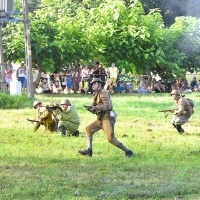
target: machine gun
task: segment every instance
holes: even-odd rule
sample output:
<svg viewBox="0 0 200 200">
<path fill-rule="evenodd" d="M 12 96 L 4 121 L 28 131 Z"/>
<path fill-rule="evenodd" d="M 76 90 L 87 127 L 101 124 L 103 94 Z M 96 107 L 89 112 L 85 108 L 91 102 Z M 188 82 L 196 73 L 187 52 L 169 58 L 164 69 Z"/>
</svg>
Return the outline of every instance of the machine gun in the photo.
<svg viewBox="0 0 200 200">
<path fill-rule="evenodd" d="M 50 106 L 46 105 L 48 106 L 40 106 L 42 107 L 46 107 L 46 109 L 50 110 L 54 110 L 59 109 L 62 113 L 62 110 L 60 106 Z"/>
</svg>

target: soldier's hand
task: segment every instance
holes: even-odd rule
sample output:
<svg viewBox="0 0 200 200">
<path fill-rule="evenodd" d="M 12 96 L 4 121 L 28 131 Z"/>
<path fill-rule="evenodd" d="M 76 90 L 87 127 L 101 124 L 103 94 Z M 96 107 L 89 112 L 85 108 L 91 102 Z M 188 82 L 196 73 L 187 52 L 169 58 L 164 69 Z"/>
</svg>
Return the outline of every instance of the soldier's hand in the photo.
<svg viewBox="0 0 200 200">
<path fill-rule="evenodd" d="M 90 109 L 90 111 L 94 112 L 95 111 L 95 107 L 93 106 L 92 106 L 88 109 Z"/>
</svg>

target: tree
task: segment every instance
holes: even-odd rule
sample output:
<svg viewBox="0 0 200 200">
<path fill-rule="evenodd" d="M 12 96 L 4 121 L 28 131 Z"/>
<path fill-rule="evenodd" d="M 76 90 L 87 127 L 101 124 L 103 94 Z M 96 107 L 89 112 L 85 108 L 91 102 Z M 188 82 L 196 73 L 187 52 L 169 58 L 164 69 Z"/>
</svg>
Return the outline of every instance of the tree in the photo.
<svg viewBox="0 0 200 200">
<path fill-rule="evenodd" d="M 91 61 L 101 61 L 105 66 L 109 66 L 111 62 L 116 62 L 119 67 L 127 72 L 142 74 L 157 71 L 166 79 L 175 75 L 182 76 L 185 72 L 185 67 L 188 62 L 199 63 L 198 48 L 199 42 L 198 38 L 192 42 L 197 44 L 195 52 L 195 57 L 191 57 L 179 44 L 185 33 L 186 27 L 191 28 L 187 22 L 183 27 L 176 21 L 174 26 L 166 27 L 159 9 L 154 9 L 146 14 L 140 1 L 119 0 L 95 1 L 90 0 L 86 1 L 75 1 L 66 0 L 62 1 L 56 0 L 44 0 L 30 16 L 31 33 L 33 58 L 33 65 L 41 70 L 48 72 L 59 71 L 67 67 L 73 63 L 87 64 Z M 23 29 L 21 24 L 9 24 L 4 31 L 5 35 L 4 45 L 6 50 L 6 56 L 15 60 L 20 60 L 24 54 L 23 49 L 23 41 L 21 36 Z M 198 24 L 194 18 L 193 26 Z"/>
</svg>

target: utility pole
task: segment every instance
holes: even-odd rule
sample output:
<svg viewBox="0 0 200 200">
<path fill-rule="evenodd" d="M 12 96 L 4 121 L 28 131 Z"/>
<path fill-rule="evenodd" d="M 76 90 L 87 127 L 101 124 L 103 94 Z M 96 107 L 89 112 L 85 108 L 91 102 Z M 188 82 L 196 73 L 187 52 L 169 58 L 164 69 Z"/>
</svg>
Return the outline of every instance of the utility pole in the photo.
<svg viewBox="0 0 200 200">
<path fill-rule="evenodd" d="M 1 84 L 0 82 L 1 86 L 1 91 L 2 93 L 6 93 L 6 87 L 5 72 L 5 67 L 3 53 L 3 49 L 2 34 L 2 29 L 1 25 L 4 24 L 0 22 L 1 23 L 0 26 L 0 63 L 1 71 L 0 78 Z"/>
<path fill-rule="evenodd" d="M 34 88 L 33 81 L 32 64 L 32 54 L 31 50 L 30 33 L 30 29 L 28 15 L 28 7 L 27 0 L 22 0 L 23 12 L 24 28 L 25 46 L 26 65 L 27 81 L 27 94 L 29 98 L 33 100 L 34 98 Z"/>
</svg>

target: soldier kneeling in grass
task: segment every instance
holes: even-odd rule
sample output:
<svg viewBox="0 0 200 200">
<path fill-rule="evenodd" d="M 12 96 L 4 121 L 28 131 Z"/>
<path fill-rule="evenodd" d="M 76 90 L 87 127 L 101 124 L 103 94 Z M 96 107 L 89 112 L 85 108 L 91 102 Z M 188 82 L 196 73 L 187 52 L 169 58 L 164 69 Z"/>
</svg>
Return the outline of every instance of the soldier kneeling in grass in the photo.
<svg viewBox="0 0 200 200">
<path fill-rule="evenodd" d="M 79 136 L 79 132 L 78 129 L 80 125 L 80 119 L 79 115 L 76 110 L 75 108 L 68 99 L 63 99 L 61 102 L 61 109 L 59 110 L 57 110 L 57 114 L 56 116 L 59 121 L 58 122 L 58 128 L 62 136 L 75 136 L 75 137 Z"/>
<path fill-rule="evenodd" d="M 40 126 L 40 125 L 44 125 L 46 131 L 51 131 L 49 132 L 57 131 L 57 122 L 55 118 L 55 116 L 52 109 L 54 107 L 50 107 L 50 106 L 43 103 L 42 101 L 38 100 L 33 103 L 34 108 L 37 109 L 38 113 L 38 120 L 28 120 L 31 121 L 35 121 L 36 123 L 33 129 L 34 132 L 37 131 Z"/>
</svg>

